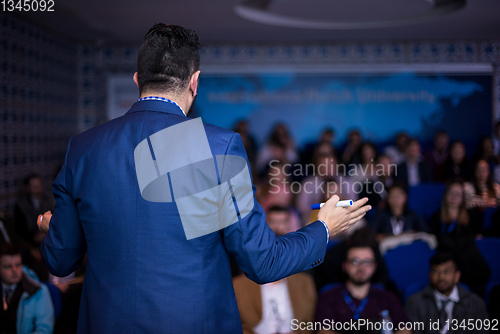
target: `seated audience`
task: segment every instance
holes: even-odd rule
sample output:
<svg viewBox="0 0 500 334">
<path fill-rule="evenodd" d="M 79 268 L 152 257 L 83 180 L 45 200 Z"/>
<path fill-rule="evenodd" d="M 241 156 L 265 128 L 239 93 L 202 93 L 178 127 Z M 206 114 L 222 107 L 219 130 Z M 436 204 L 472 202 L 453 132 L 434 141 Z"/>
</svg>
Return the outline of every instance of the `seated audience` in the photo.
<svg viewBox="0 0 500 334">
<path fill-rule="evenodd" d="M 475 236 L 482 233 L 481 222 L 481 216 L 474 211 L 468 212 L 465 204 L 464 187 L 460 182 L 455 181 L 448 184 L 443 195 L 441 209 L 433 214 L 429 220 L 428 224 L 430 232 L 439 238 L 445 235 L 456 236 Z"/>
<path fill-rule="evenodd" d="M 342 164 L 349 166 L 351 163 L 356 165 L 361 163 L 361 159 L 360 148 L 363 141 L 361 135 L 361 133 L 357 130 L 351 130 L 348 135 L 347 144 L 342 154 Z"/>
<path fill-rule="evenodd" d="M 368 204 L 375 208 L 382 209 L 386 207 L 387 194 L 387 190 L 393 185 L 394 181 L 393 176 L 395 164 L 392 164 L 390 157 L 386 155 L 380 155 L 376 162 L 375 171 L 375 175 L 373 179 L 370 179 L 363 183 L 363 187 L 359 195 L 359 198 L 367 197 L 369 199 Z"/>
<path fill-rule="evenodd" d="M 443 166 L 443 172 L 440 181 L 446 181 L 459 179 L 463 181 L 469 180 L 472 176 L 472 169 L 466 155 L 466 150 L 464 145 L 461 141 L 457 141 L 452 143 L 450 147 L 450 152 L 446 161 Z"/>
<path fill-rule="evenodd" d="M 412 322 L 422 322 L 424 326 L 424 330 L 414 330 L 414 334 L 427 333 L 486 333 L 489 331 L 476 329 L 472 330 L 459 326 L 462 321 L 468 323 L 471 319 L 475 324 L 477 320 L 484 320 L 488 318 L 484 301 L 477 295 L 468 291 L 458 284 L 460 277 L 460 272 L 451 254 L 447 253 L 437 253 L 430 259 L 430 272 L 429 274 L 430 284 L 421 291 L 409 297 L 405 304 L 407 314 Z M 431 328 L 430 323 L 436 323 L 436 328 Z M 452 327 L 457 323 L 456 330 Z M 449 328 L 446 321 L 448 321 Z"/>
<path fill-rule="evenodd" d="M 256 196 L 257 199 L 265 211 L 274 206 L 278 206 L 285 207 L 290 214 L 290 223 L 293 227 L 291 231 L 294 231 L 302 227 L 302 224 L 300 214 L 292 205 L 293 196 L 293 192 L 290 186 L 289 173 L 287 167 L 282 163 L 277 163 L 272 165 L 267 175 L 266 181 L 261 186 L 257 187 Z"/>
<path fill-rule="evenodd" d="M 0 269 L 1 291 L 3 306 L 0 310 L 0 328 L 2 333 L 15 334 L 24 334 L 31 333 L 48 334 L 53 332 L 54 320 L 54 311 L 50 295 L 47 287 L 35 281 L 23 272 L 23 268 L 20 251 L 12 244 L 5 243 L 0 246 Z"/>
<path fill-rule="evenodd" d="M 39 247 L 45 235 L 37 228 L 36 221 L 39 214 L 43 214 L 47 211 L 53 211 L 53 205 L 51 200 L 44 193 L 43 182 L 41 177 L 35 173 L 25 178 L 24 183 L 24 191 L 19 198 L 14 209 L 14 220 L 16 232 L 20 238 L 29 243 L 35 247 Z"/>
<path fill-rule="evenodd" d="M 257 155 L 256 167 L 259 173 L 266 169 L 269 162 L 273 160 L 278 160 L 284 163 L 294 163 L 298 161 L 298 154 L 294 142 L 285 125 L 279 122 L 274 128 L 267 142 L 259 151 Z"/>
<path fill-rule="evenodd" d="M 495 207 L 498 205 L 500 197 L 500 185 L 493 182 L 488 163 L 484 160 L 478 160 L 475 166 L 474 172 L 474 176 L 471 182 L 465 182 L 464 187 L 466 205 L 468 209 L 477 209 L 482 211 L 490 207 Z"/>
<path fill-rule="evenodd" d="M 480 291 L 483 285 L 488 279 L 491 274 L 490 268 L 475 243 L 476 235 L 482 234 L 482 217 L 476 210 L 467 210 L 465 204 L 464 191 L 460 182 L 453 182 L 447 185 L 443 197 L 441 209 L 432 215 L 429 221 L 429 230 L 437 237 L 439 250 L 450 252 L 454 255 L 456 261 L 461 271 L 461 276 L 462 282 L 466 283 L 473 291 Z"/>
<path fill-rule="evenodd" d="M 391 292 L 379 286 L 372 284 L 372 279 L 377 267 L 377 262 L 373 248 L 369 244 L 357 243 L 352 243 L 348 245 L 346 256 L 343 263 L 343 269 L 347 277 L 343 284 L 333 287 L 319 295 L 316 311 L 315 321 L 323 323 L 327 321 L 333 320 L 337 323 L 350 323 L 352 320 L 365 319 L 371 322 L 382 322 L 382 312 L 387 311 L 395 329 L 393 333 L 411 333 L 411 331 L 405 330 L 397 330 L 401 323 L 407 322 L 408 320 L 398 298 Z M 318 334 L 337 333 L 342 332 L 322 328 Z M 352 332 L 362 332 L 369 333 L 368 328 L 361 327 Z"/>
<path fill-rule="evenodd" d="M 449 135 L 444 131 L 437 131 L 434 137 L 434 147 L 430 151 L 426 152 L 424 156 L 425 160 L 429 163 L 432 169 L 433 173 L 433 181 L 442 181 L 443 166 L 448 156 Z"/>
<path fill-rule="evenodd" d="M 377 158 L 377 151 L 376 147 L 373 143 L 369 142 L 365 142 L 361 144 L 360 151 L 361 163 L 354 166 L 350 166 L 348 174 L 350 179 L 351 183 L 358 182 L 364 183 L 367 180 L 373 180 L 376 176 L 376 169 L 375 162 Z"/>
<path fill-rule="evenodd" d="M 421 158 L 421 149 L 419 141 L 416 139 L 409 140 L 404 162 L 397 166 L 395 177 L 406 188 L 417 185 L 424 182 L 432 182 L 432 171 L 430 165 L 426 161 Z"/>
<path fill-rule="evenodd" d="M 387 146 L 384 151 L 384 154 L 388 155 L 391 159 L 394 164 L 398 165 L 404 162 L 406 154 L 406 150 L 410 139 L 407 133 L 402 132 L 397 135 L 395 139 L 395 146 Z"/>
<path fill-rule="evenodd" d="M 21 241 L 19 245 L 27 256 L 25 257 L 25 265 L 33 269 L 41 280 L 45 282 L 48 278 L 48 270 L 41 256 L 39 249 L 45 234 L 40 231 L 36 223 L 38 215 L 50 210 L 53 211 L 53 199 L 49 198 L 44 192 L 43 184 L 41 176 L 37 174 L 32 174 L 24 179 L 24 191 L 18 200 L 14 208 L 14 220 L 15 232 Z"/>
<path fill-rule="evenodd" d="M 386 209 L 377 211 L 369 222 L 369 226 L 377 233 L 377 240 L 380 241 L 386 236 L 399 235 L 405 232 L 427 232 L 427 227 L 423 219 L 414 212 L 409 209 L 407 205 L 407 195 L 405 189 L 400 185 L 396 184 L 388 190 L 387 205 Z"/>
<path fill-rule="evenodd" d="M 337 159 L 332 153 L 318 153 L 314 158 L 314 171 L 310 168 L 305 168 L 304 171 L 309 175 L 302 180 L 299 192 L 296 197 L 296 206 L 300 213 L 302 218 L 303 224 L 306 225 L 310 223 L 309 219 L 312 213 L 311 206 L 312 204 L 319 203 L 323 200 L 325 193 L 317 190 L 318 188 L 323 189 L 326 180 L 336 176 L 337 166 Z"/>
<path fill-rule="evenodd" d="M 476 161 L 481 160 L 485 160 L 488 164 L 490 171 L 493 171 L 495 167 L 499 164 L 499 160 L 498 156 L 495 155 L 494 144 L 493 139 L 490 137 L 483 137 L 480 142 L 479 148 L 478 148 L 476 157 L 475 158 Z"/>
<path fill-rule="evenodd" d="M 233 278 L 233 283 L 244 333 L 267 334 L 292 332 L 292 320 L 296 319 L 300 322 L 308 322 L 313 321 L 314 311 L 317 298 L 317 294 L 312 277 L 304 273 L 299 273 L 276 282 L 260 285 L 248 279 L 243 274 Z M 276 235 L 282 235 L 289 232 L 288 223 L 278 211 L 272 211 L 267 216 L 267 222 Z M 298 333 L 313 333 L 306 330 Z"/>
<path fill-rule="evenodd" d="M 256 142 L 254 138 L 251 134 L 247 120 L 240 120 L 235 124 L 234 131 L 240 135 L 252 170 L 255 165 L 255 161 L 257 152 L 257 147 Z"/>
<path fill-rule="evenodd" d="M 321 133 L 319 137 L 318 141 L 315 142 L 305 143 L 303 151 L 301 155 L 301 160 L 302 164 L 306 164 L 313 163 L 313 158 L 318 150 L 318 149 L 323 150 L 327 149 L 329 153 L 336 154 L 334 146 L 335 138 L 335 131 L 331 128 L 325 128 Z M 319 149 L 321 145 L 323 148 Z"/>
<path fill-rule="evenodd" d="M 390 289 L 396 292 L 396 288 L 391 281 L 390 283 L 387 268 L 379 250 L 379 246 L 376 240 L 375 234 L 371 229 L 364 227 L 353 232 L 349 239 L 341 241 L 326 251 L 324 262 L 313 269 L 313 274 L 318 291 L 331 284 L 345 282 L 346 277 L 343 268 L 343 262 L 346 256 L 348 245 L 353 244 L 358 244 L 369 245 L 373 250 L 377 264 L 375 271 L 370 282 L 381 284 Z"/>
</svg>

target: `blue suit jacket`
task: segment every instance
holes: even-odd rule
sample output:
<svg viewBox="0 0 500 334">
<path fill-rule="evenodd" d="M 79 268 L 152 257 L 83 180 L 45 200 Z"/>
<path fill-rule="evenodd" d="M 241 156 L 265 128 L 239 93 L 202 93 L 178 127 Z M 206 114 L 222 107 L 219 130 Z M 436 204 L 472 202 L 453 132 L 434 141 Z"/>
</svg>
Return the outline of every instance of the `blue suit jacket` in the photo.
<svg viewBox="0 0 500 334">
<path fill-rule="evenodd" d="M 49 231 L 42 245 L 42 254 L 52 274 L 59 276 L 68 275 L 79 266 L 86 251 L 88 259 L 79 317 L 78 333 L 242 333 L 241 324 L 231 278 L 229 254 L 233 255 L 241 268 L 250 279 L 261 284 L 276 280 L 316 266 L 322 262 L 326 249 L 326 229 L 319 220 L 296 232 L 277 237 L 267 225 L 264 211 L 254 198 L 254 208 L 246 217 L 224 229 L 187 241 L 175 202 L 157 203 L 146 201 L 141 196 L 134 164 L 134 149 L 143 139 L 165 128 L 189 120 L 176 105 L 162 101 L 141 101 L 135 103 L 125 115 L 73 137 L 69 142 L 64 165 L 52 186 L 56 204 Z M 208 124 L 203 124 L 213 155 L 236 155 L 247 158 L 240 135 L 231 131 Z"/>
</svg>

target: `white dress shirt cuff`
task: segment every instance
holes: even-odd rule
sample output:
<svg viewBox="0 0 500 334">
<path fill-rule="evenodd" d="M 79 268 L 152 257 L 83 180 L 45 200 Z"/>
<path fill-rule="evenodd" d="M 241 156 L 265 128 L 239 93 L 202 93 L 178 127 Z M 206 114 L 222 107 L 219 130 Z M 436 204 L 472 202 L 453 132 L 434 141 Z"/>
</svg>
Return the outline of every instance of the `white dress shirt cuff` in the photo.
<svg viewBox="0 0 500 334">
<path fill-rule="evenodd" d="M 329 241 L 329 230 L 327 225 L 324 221 L 320 220 L 318 221 L 322 222 L 326 229 L 327 235 L 327 244 Z"/>
</svg>

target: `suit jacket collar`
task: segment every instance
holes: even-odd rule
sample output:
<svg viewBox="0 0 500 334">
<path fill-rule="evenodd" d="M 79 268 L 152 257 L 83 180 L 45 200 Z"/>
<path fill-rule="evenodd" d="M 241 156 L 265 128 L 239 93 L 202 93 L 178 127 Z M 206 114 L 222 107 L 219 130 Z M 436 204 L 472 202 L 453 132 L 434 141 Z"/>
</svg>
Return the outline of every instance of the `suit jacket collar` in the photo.
<svg viewBox="0 0 500 334">
<path fill-rule="evenodd" d="M 167 102 L 158 100 L 145 100 L 139 101 L 134 103 L 130 109 L 126 114 L 137 112 L 146 111 L 161 112 L 173 114 L 184 117 L 187 117 L 181 109 L 176 105 L 172 103 Z"/>
</svg>

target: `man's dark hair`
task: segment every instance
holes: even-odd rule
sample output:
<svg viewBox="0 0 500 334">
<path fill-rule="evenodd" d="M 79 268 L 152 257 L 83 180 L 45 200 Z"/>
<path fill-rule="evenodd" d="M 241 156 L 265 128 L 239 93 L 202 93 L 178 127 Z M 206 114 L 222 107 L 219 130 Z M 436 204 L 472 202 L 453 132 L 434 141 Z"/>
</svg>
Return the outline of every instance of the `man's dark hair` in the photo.
<svg viewBox="0 0 500 334">
<path fill-rule="evenodd" d="M 430 265 L 431 267 L 435 265 L 440 265 L 449 261 L 452 261 L 456 269 L 458 269 L 456 261 L 452 253 L 450 252 L 440 251 L 431 257 L 430 261 Z"/>
<path fill-rule="evenodd" d="M 14 244 L 10 243 L 4 243 L 0 244 L 0 257 L 7 255 L 7 256 L 16 255 L 20 255 L 20 251 Z"/>
<path fill-rule="evenodd" d="M 378 260 L 380 257 L 380 253 L 378 249 L 378 244 L 376 240 L 376 236 L 374 232 L 369 228 L 360 228 L 354 232 L 346 242 L 346 247 L 344 259 L 345 260 L 347 259 L 347 255 L 350 249 L 357 248 L 371 248 L 374 254 L 376 261 L 379 262 Z"/>
<path fill-rule="evenodd" d="M 144 41 L 139 50 L 138 57 L 138 65 L 137 69 L 139 89 L 141 93 L 145 91 L 155 92 L 168 91 L 179 93 L 187 87 L 191 75 L 199 69 L 200 57 L 199 50 L 201 47 L 198 36 L 194 31 L 175 25 L 168 25 L 161 23 L 157 23 L 147 33 Z"/>
</svg>

